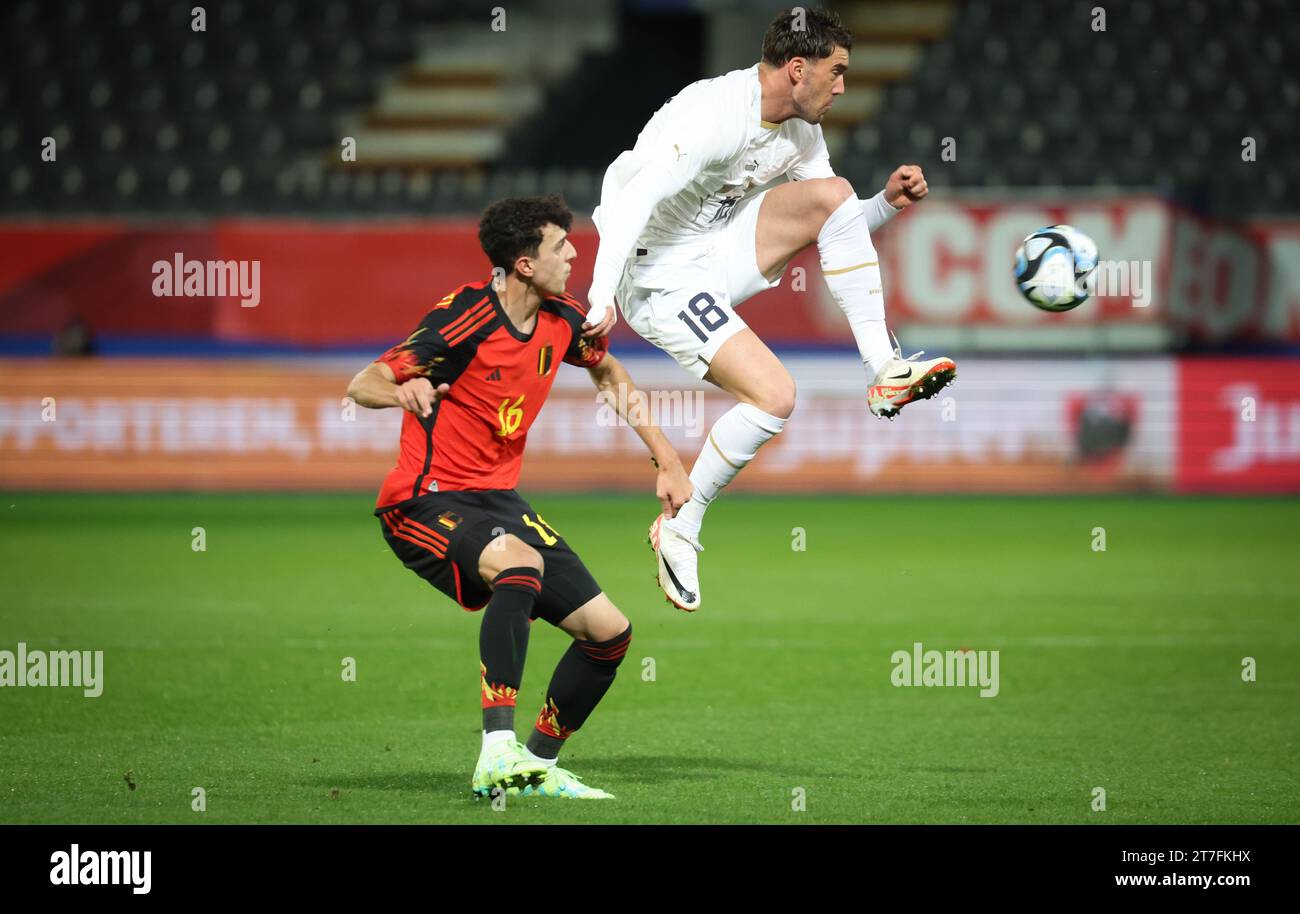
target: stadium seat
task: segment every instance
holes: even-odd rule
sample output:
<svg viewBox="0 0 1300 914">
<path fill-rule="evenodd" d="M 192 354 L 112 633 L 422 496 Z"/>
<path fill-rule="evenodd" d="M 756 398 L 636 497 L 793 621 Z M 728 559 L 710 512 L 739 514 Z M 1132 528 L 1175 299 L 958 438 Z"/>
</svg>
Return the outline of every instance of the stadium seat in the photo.
<svg viewBox="0 0 1300 914">
<path fill-rule="evenodd" d="M 12 51 L 0 65 L 0 213 L 174 211 L 183 204 L 198 212 L 208 200 L 225 212 L 346 212 L 351 205 L 389 212 L 475 211 L 494 195 L 558 190 L 581 210 L 595 205 L 603 166 L 635 135 L 623 125 L 562 156 L 547 128 L 568 102 L 607 112 L 620 103 L 619 36 L 609 0 L 577 0 L 563 12 L 535 1 L 510 5 L 507 32 L 485 30 L 481 14 L 454 0 L 387 0 L 365 5 L 339 0 L 233 0 L 209 6 L 207 32 L 190 32 L 191 6 L 158 0 L 114 3 L 18 1 L 0 14 Z M 1107 179 L 1134 186 L 1215 187 L 1214 201 L 1286 211 L 1299 183 L 1288 152 L 1300 143 L 1300 81 L 1292 72 L 1300 51 L 1300 24 L 1284 0 L 1246 0 L 1233 4 L 1146 0 L 1108 7 L 1108 30 L 1091 30 L 1092 2 L 1006 4 L 995 0 L 910 4 L 880 1 L 848 5 L 845 14 L 862 36 L 846 98 L 828 126 L 828 142 L 843 137 L 835 168 L 856 184 L 871 185 L 900 161 L 922 162 L 936 186 L 1088 184 Z M 28 153 L 45 136 L 55 136 L 66 172 L 45 180 Z M 1229 168 L 1249 135 L 1267 168 Z M 338 153 L 343 135 L 358 138 L 359 160 L 343 164 Z M 945 136 L 958 140 L 958 160 L 943 163 L 938 152 Z M 526 33 L 547 53 L 534 54 L 519 37 Z M 626 115 L 639 124 L 649 111 Z"/>
</svg>

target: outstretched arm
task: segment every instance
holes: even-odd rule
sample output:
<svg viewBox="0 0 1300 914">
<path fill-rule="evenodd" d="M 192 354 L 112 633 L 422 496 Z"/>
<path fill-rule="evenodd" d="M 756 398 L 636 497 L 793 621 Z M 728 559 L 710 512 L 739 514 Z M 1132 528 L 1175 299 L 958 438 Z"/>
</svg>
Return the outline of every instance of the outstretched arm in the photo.
<svg viewBox="0 0 1300 914">
<path fill-rule="evenodd" d="M 635 385 L 626 368 L 612 355 L 606 354 L 597 366 L 588 369 L 593 382 L 604 399 L 635 431 L 649 449 L 658 472 L 656 491 L 666 516 L 675 516 L 678 510 L 691 497 L 692 485 L 682 465 L 678 454 L 651 417 L 648 399 Z"/>
<path fill-rule="evenodd" d="M 446 382 L 435 387 L 426 377 L 415 377 L 399 385 L 391 368 L 383 362 L 375 362 L 370 364 L 354 377 L 348 387 L 347 396 L 363 407 L 375 409 L 393 407 L 400 407 L 424 418 L 430 415 L 433 405 L 449 391 L 449 386 Z"/>
</svg>

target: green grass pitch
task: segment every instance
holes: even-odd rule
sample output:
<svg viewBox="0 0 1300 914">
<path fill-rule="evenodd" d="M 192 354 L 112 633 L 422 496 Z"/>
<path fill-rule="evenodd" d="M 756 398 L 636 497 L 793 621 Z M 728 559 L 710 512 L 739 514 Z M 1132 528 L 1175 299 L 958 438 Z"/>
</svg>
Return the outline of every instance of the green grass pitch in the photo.
<svg viewBox="0 0 1300 914">
<path fill-rule="evenodd" d="M 464 612 L 401 566 L 383 542 L 367 496 L 64 495 L 9 493 L 0 500 L 0 648 L 104 650 L 104 695 L 88 700 L 76 689 L 0 688 L 0 821 L 78 823 L 390 822 L 463 823 L 1187 823 L 1300 822 L 1300 504 L 1296 500 L 1123 498 L 815 498 L 726 496 L 711 510 L 702 559 L 705 608 L 692 617 L 668 607 L 656 590 L 644 531 L 656 508 L 653 498 L 538 496 L 532 502 L 571 543 L 635 626 L 633 644 L 613 689 L 566 751 L 567 766 L 619 798 L 607 803 L 515 799 L 501 812 L 468 794 L 479 742 L 477 616 Z M 1000 650 L 1000 694 L 982 699 L 973 688 L 894 688 L 890 655 L 919 641 L 927 648 Z M 534 627 L 518 722 L 526 733 L 566 638 L 542 623 Z M 191 550 L 191 529 L 206 529 L 206 552 Z M 356 658 L 357 681 L 342 681 L 343 657 Z M 191 810 L 193 787 L 206 790 L 206 812 Z M 1242 681 L 1244 657 L 1256 660 L 1257 682 Z M 1106 552 L 1093 551 L 1093 528 L 1106 528 Z M 1106 811 L 1092 810 L 1095 787 L 1106 790 Z M 805 530 L 806 550 L 792 549 L 794 527 Z"/>
</svg>

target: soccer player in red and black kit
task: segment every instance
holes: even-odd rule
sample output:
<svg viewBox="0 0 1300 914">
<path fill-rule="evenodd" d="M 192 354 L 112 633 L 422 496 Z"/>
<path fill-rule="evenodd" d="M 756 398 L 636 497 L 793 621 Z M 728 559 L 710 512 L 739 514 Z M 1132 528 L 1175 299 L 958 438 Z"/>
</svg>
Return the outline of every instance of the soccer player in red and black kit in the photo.
<svg viewBox="0 0 1300 914">
<path fill-rule="evenodd" d="M 559 197 L 503 199 L 486 209 L 478 236 L 498 278 L 460 287 L 437 302 L 412 334 L 354 377 L 347 394 L 369 408 L 404 408 L 398 463 L 383 482 L 376 509 L 386 541 L 405 565 L 469 610 L 484 609 L 479 637 L 483 742 L 471 789 L 481 797 L 498 788 L 523 795 L 596 799 L 612 798 L 555 764 L 565 739 L 581 727 L 608 689 L 630 644 L 631 625 L 556 531 L 515 492 L 528 430 L 542 407 L 561 361 L 586 368 L 600 391 L 619 394 L 608 398 L 649 447 L 658 471 L 656 493 L 669 516 L 691 496 L 691 485 L 674 449 L 648 418 L 645 398 L 585 318 L 586 309 L 564 291 L 576 250 L 566 237 L 573 216 Z M 540 714 L 525 747 L 515 737 L 514 714 L 532 618 L 543 618 L 575 639 L 556 667 Z"/>
</svg>

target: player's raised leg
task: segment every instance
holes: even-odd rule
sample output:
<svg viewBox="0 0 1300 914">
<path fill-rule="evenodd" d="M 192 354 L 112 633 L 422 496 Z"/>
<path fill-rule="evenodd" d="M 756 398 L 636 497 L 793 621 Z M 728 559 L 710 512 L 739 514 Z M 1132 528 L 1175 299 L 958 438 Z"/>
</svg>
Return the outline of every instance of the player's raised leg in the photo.
<svg viewBox="0 0 1300 914">
<path fill-rule="evenodd" d="M 480 577 L 492 587 L 492 596 L 485 608 L 480 631 L 480 660 L 483 737 L 481 752 L 472 781 L 472 789 L 477 796 L 489 796 L 494 788 L 521 788 L 541 782 L 547 776 L 547 767 L 529 754 L 516 738 L 514 723 L 516 699 L 522 680 L 534 602 L 541 593 L 544 568 L 543 559 L 537 551 L 513 535 L 507 534 L 498 538 L 483 550 L 479 562 Z"/>
<path fill-rule="evenodd" d="M 541 783 L 523 788 L 519 795 L 571 799 L 614 799 L 613 795 L 585 784 L 571 771 L 558 765 L 558 757 L 567 739 L 583 725 L 611 686 L 631 642 L 631 624 L 603 592 L 560 620 L 559 627 L 575 639 L 558 663 L 547 690 L 545 701 L 526 747 L 530 757 L 546 767 L 546 777 Z"/>
<path fill-rule="evenodd" d="M 787 183 L 767 191 L 760 202 L 751 242 L 746 236 L 744 258 L 769 283 L 781 275 L 792 257 L 811 244 L 817 245 L 827 286 L 847 317 L 872 383 L 868 393 L 868 405 L 875 415 L 892 416 L 906 403 L 931 396 L 955 377 L 955 364 L 946 357 L 923 362 L 904 360 L 891 344 L 885 320 L 879 264 L 862 204 L 846 179 L 835 177 Z M 691 612 L 701 604 L 697 554 L 703 550 L 698 539 L 706 509 L 718 494 L 756 455 L 760 447 L 782 430 L 794 407 L 795 385 L 788 371 L 752 331 L 747 328 L 724 341 L 710 362 L 706 378 L 741 401 L 714 425 L 691 471 L 692 497 L 674 519 L 657 518 L 650 528 L 650 541 L 659 558 L 659 583 L 671 602 Z M 753 294 L 742 276 L 733 295 Z"/>
<path fill-rule="evenodd" d="M 848 316 L 861 354 L 873 377 L 895 361 L 885 324 L 878 263 L 865 218 L 849 182 L 839 177 L 787 183 L 767 191 L 759 202 L 751 238 L 745 227 L 735 245 L 745 248 L 731 272 L 752 274 L 755 268 L 768 283 L 778 278 L 798 251 L 817 243 L 827 281 L 836 299 Z M 690 611 L 701 605 L 698 571 L 699 534 L 707 508 L 721 490 L 755 457 L 760 447 L 782 430 L 795 405 L 795 383 L 787 370 L 765 344 L 748 328 L 725 340 L 711 360 L 706 378 L 741 401 L 716 421 L 692 469 L 693 496 L 673 520 L 655 519 L 649 537 L 659 556 L 659 581 L 666 595 L 677 607 Z M 732 279 L 733 295 L 752 294 L 754 287 L 743 276 Z"/>
<path fill-rule="evenodd" d="M 846 178 L 833 177 L 783 184 L 765 193 L 758 216 L 755 241 L 759 271 L 769 280 L 781 274 L 792 257 L 811 243 L 817 244 L 823 275 L 833 298 L 847 317 L 872 384 L 868 392 L 868 405 L 874 415 L 892 417 L 907 403 L 932 396 L 955 377 L 956 365 L 948 358 L 919 361 L 904 359 L 891 341 L 886 324 L 881 271 L 863 207 Z"/>
</svg>

